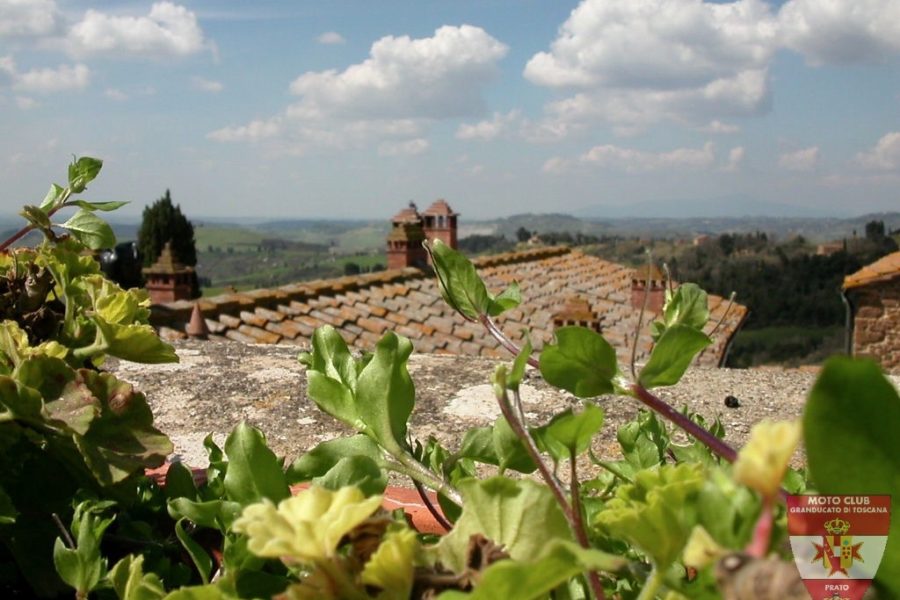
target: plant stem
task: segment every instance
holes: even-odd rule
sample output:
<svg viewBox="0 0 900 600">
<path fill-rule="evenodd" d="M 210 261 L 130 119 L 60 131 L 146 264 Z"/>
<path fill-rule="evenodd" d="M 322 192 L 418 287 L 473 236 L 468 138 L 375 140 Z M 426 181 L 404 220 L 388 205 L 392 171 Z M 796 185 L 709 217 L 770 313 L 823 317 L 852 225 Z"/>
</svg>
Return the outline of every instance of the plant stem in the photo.
<svg viewBox="0 0 900 600">
<path fill-rule="evenodd" d="M 634 380 L 638 379 L 635 368 L 637 352 L 637 347 L 645 312 L 647 308 L 650 294 L 647 288 L 648 284 L 651 284 L 652 254 L 648 249 L 647 253 L 648 261 L 646 275 L 644 282 L 644 296 L 638 318 L 638 321 L 635 329 L 631 352 L 630 367 L 631 373 Z"/>
<path fill-rule="evenodd" d="M 586 531 L 584 520 L 583 508 L 581 503 L 580 492 L 580 483 L 577 471 L 577 456 L 573 449 L 570 453 L 570 490 L 573 514 L 577 530 Z M 596 599 L 601 600 L 605 597 L 598 572 L 593 570 L 588 572 L 588 581 Z"/>
<path fill-rule="evenodd" d="M 607 461 L 597 458 L 589 447 L 589 452 L 593 463 L 596 465 L 609 472 L 616 477 L 627 483 L 634 483 L 631 479 L 622 473 L 622 472 L 618 467 Z"/>
<path fill-rule="evenodd" d="M 436 475 L 408 454 L 402 452 L 398 454 L 390 454 L 400 463 L 390 462 L 389 466 L 392 470 L 405 475 L 431 488 L 436 492 L 442 494 L 456 504 L 462 506 L 463 502 L 461 494 L 448 482 Z"/>
<path fill-rule="evenodd" d="M 766 496 L 763 500 L 762 510 L 754 529 L 752 540 L 745 550 L 748 555 L 757 558 L 764 558 L 768 551 L 771 539 L 774 521 L 774 515 L 773 508 L 774 498 Z"/>
<path fill-rule="evenodd" d="M 656 592 L 662 583 L 663 578 L 662 573 L 656 566 L 654 566 L 646 582 L 637 599 L 638 600 L 651 600 L 656 597 Z"/>
<path fill-rule="evenodd" d="M 736 450 L 710 432 L 702 427 L 658 397 L 654 395 L 641 385 L 636 383 L 631 385 L 631 392 L 644 404 L 658 414 L 662 416 L 705 445 L 712 451 L 719 456 L 730 462 L 734 462 L 737 456 Z"/>
<path fill-rule="evenodd" d="M 335 586 L 336 589 L 339 593 L 339 597 L 348 600 L 370 600 L 369 596 L 359 589 L 351 582 L 346 573 L 339 565 L 335 564 L 334 559 L 324 559 L 316 562 L 316 566 L 324 572 Z"/>
<path fill-rule="evenodd" d="M 412 479 L 413 484 L 417 491 L 424 505 L 436 522 L 448 532 L 452 529 L 453 526 L 433 504 L 427 494 L 427 492 L 422 484 L 416 480 Z"/>
<path fill-rule="evenodd" d="M 34 229 L 34 226 L 29 224 L 18 231 L 0 244 L 0 251 L 5 251 L 14 243 Z M 57 202 L 56 206 L 47 211 L 48 218 L 64 206 L 65 203 L 71 195 L 71 190 L 67 187 L 64 191 L 61 197 Z"/>
<path fill-rule="evenodd" d="M 521 352 L 520 348 L 505 335 L 488 315 L 483 314 L 478 318 L 482 324 L 493 337 L 507 350 L 516 356 Z M 539 361 L 532 357 L 528 357 L 528 364 L 535 368 L 540 368 Z"/>
<path fill-rule="evenodd" d="M 578 542 L 584 549 L 590 549 L 590 543 L 580 515 L 576 516 L 573 506 L 566 497 L 566 493 L 561 483 L 550 470 L 542 458 L 534 440 L 528 431 L 525 423 L 519 419 L 518 412 L 511 404 L 505 387 L 501 394 L 497 396 L 501 411 L 510 426 L 523 443 L 530 457 L 533 461 L 556 499 Z M 596 600 L 606 600 L 597 572 L 591 571 L 587 576 Z M 521 406 L 520 398 L 517 390 L 512 390 L 516 406 Z M 574 483 L 575 489 L 578 483 Z"/>
</svg>

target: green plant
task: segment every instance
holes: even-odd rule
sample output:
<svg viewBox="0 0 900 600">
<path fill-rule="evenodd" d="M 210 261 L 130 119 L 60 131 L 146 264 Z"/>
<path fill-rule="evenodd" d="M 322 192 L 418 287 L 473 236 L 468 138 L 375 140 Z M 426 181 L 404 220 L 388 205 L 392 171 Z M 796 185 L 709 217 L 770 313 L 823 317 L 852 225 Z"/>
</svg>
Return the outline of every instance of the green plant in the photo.
<svg viewBox="0 0 900 600">
<path fill-rule="evenodd" d="M 4 321 L 0 327 L 0 457 L 0 535 L 6 547 L 0 578 L 4 591 L 22 593 L 24 577 L 35 595 L 110 598 L 125 600 L 195 600 L 272 597 L 293 599 L 520 598 L 719 599 L 736 600 L 734 572 L 715 565 L 736 563 L 791 569 L 779 560 L 786 531 L 782 495 L 806 491 L 807 481 L 787 464 L 800 436 L 798 424 L 760 424 L 739 454 L 723 443 L 723 426 L 668 406 L 650 390 L 676 382 L 709 339 L 703 330 L 708 318 L 705 293 L 688 283 L 669 291 L 664 312 L 652 328 L 655 347 L 643 368 L 622 369 L 603 336 L 583 328 L 562 328 L 536 358 L 529 343 L 519 350 L 496 327 L 492 318 L 519 303 L 517 286 L 493 296 L 465 258 L 438 243 L 430 250 L 445 299 L 467 318 L 478 321 L 516 356 L 511 366 L 499 365 L 492 381 L 502 415 L 493 425 L 470 429 L 456 449 L 444 448 L 434 439 L 416 440 L 407 424 L 417 395 L 407 367 L 411 342 L 388 331 L 370 354 L 353 355 L 336 330 L 325 326 L 315 332 L 311 352 L 300 356 L 308 372 L 308 394 L 320 408 L 354 428 L 358 434 L 322 443 L 287 467 L 268 447 L 262 433 L 242 423 L 220 448 L 207 436 L 208 468 L 201 474 L 172 463 L 163 489 L 141 474 L 143 467 L 157 465 L 172 446 L 154 427 L 143 396 L 96 367 L 106 355 L 153 361 L 173 360 L 176 355 L 141 323 L 147 317 L 145 297 L 138 290 L 123 291 L 103 280 L 78 240 L 96 239 L 101 226 L 62 240 L 48 220 L 59 209 L 99 171 L 99 162 L 81 158 L 70 171 L 70 182 L 48 206 L 25 209 L 28 227 L 43 230 L 47 241 L 39 248 L 10 251 L 5 257 Z M 827 364 L 810 395 L 803 426 L 813 483 L 824 493 L 892 493 L 897 511 L 900 402 L 896 391 L 872 363 L 837 358 Z M 390 471 L 411 478 L 421 492 L 427 486 L 438 492 L 441 510 L 428 504 L 449 531 L 439 539 L 415 534 L 401 516 L 379 509 Z M 539 370 L 546 381 L 585 400 L 580 410 L 566 410 L 541 425 L 526 422 L 519 391 L 528 364 Z M 591 441 L 604 424 L 604 413 L 589 398 L 607 392 L 637 399 L 649 408 L 617 430 L 622 459 L 606 461 L 593 455 Z M 890 598 L 900 591 L 900 535 L 895 523 L 877 582 Z M 672 425 L 694 436 L 689 444 L 673 443 Z M 578 467 L 587 460 L 598 468 L 587 478 Z M 834 456 L 833 440 L 844 437 L 846 451 Z M 311 486 L 292 498 L 290 486 L 300 482 Z M 509 477 L 511 471 L 539 474 L 539 479 Z"/>
<path fill-rule="evenodd" d="M 188 266 L 196 265 L 197 257 L 194 228 L 191 222 L 184 216 L 179 205 L 173 205 L 169 189 L 165 191 L 165 195 L 152 204 L 144 209 L 138 236 L 138 246 L 143 258 L 145 266 L 149 266 L 155 262 L 167 242 L 171 242 L 174 253 L 182 263 Z"/>
</svg>

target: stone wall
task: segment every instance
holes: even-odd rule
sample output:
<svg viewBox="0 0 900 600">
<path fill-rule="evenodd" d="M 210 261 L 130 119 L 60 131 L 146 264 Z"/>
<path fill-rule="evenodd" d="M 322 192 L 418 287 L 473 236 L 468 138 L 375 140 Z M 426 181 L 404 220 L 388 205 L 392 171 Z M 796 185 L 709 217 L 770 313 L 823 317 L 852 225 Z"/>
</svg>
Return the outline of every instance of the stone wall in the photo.
<svg viewBox="0 0 900 600">
<path fill-rule="evenodd" d="M 852 290 L 851 298 L 855 309 L 853 344 L 854 355 L 870 357 L 879 362 L 887 373 L 900 374 L 900 277 L 889 281 L 872 283 Z"/>
</svg>

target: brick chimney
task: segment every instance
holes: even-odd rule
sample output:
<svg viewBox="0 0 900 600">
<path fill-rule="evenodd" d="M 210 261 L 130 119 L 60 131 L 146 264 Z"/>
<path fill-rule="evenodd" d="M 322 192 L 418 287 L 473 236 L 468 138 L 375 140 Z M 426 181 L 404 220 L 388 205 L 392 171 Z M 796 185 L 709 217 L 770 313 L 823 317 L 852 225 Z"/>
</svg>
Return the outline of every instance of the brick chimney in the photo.
<svg viewBox="0 0 900 600">
<path fill-rule="evenodd" d="M 159 304 L 191 298 L 193 277 L 193 269 L 180 263 L 172 250 L 171 243 L 167 241 L 157 261 L 152 266 L 141 269 L 146 282 L 145 286 L 148 291 L 152 304 Z"/>
<path fill-rule="evenodd" d="M 392 219 L 392 227 L 387 239 L 387 269 L 401 269 L 407 267 L 413 267 L 424 268 L 428 263 L 427 253 L 421 243 L 426 239 L 422 224 L 422 217 L 418 212 L 415 203 L 410 202 L 409 206 L 398 213 Z"/>
<path fill-rule="evenodd" d="M 457 221 L 458 213 L 455 213 L 444 199 L 439 199 L 433 203 L 422 213 L 424 234 L 427 240 L 439 239 L 453 249 L 457 249 Z"/>
<path fill-rule="evenodd" d="M 638 311 L 644 304 L 645 294 L 647 297 L 647 310 L 656 313 L 661 312 L 665 301 L 665 281 L 662 272 L 654 265 L 646 265 L 635 270 L 632 280 L 631 306 Z"/>
<path fill-rule="evenodd" d="M 585 327 L 600 332 L 602 319 L 593 311 L 588 301 L 584 298 L 577 295 L 573 295 L 566 299 L 565 303 L 554 313 L 553 318 L 554 329 L 566 326 L 578 326 Z"/>
</svg>

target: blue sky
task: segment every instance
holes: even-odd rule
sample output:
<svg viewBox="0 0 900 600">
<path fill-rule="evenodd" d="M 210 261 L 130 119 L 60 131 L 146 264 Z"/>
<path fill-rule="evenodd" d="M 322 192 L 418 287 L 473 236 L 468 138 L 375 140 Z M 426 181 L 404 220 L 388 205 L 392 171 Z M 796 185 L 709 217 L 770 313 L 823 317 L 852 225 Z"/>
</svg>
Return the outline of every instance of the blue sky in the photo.
<svg viewBox="0 0 900 600">
<path fill-rule="evenodd" d="M 524 212 L 628 211 L 629 205 L 672 214 L 694 201 L 731 204 L 733 213 L 757 214 L 777 203 L 799 213 L 850 214 L 900 209 L 900 0 L 812 0 L 713 2 L 674 0 L 286 1 L 85 2 L 61 0 L 0 0 L 0 212 L 12 213 L 24 203 L 39 203 L 50 182 L 61 180 L 72 154 L 103 157 L 105 170 L 87 193 L 90 199 L 132 201 L 122 214 L 135 216 L 168 188 L 189 216 L 266 219 L 336 217 L 385 218 L 412 199 L 424 206 L 441 196 L 467 218 L 486 218 Z"/>
</svg>

